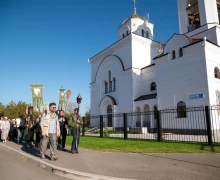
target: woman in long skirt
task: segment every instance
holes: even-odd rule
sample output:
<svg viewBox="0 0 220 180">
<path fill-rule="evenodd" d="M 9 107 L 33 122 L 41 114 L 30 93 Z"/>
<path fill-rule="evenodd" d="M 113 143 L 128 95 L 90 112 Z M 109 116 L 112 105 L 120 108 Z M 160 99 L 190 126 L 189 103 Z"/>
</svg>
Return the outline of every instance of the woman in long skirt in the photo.
<svg viewBox="0 0 220 180">
<path fill-rule="evenodd" d="M 1 136 L 2 141 L 5 142 L 7 141 L 8 135 L 10 128 L 10 124 L 7 117 L 5 117 L 1 127 L 2 127 L 2 131 Z"/>
</svg>

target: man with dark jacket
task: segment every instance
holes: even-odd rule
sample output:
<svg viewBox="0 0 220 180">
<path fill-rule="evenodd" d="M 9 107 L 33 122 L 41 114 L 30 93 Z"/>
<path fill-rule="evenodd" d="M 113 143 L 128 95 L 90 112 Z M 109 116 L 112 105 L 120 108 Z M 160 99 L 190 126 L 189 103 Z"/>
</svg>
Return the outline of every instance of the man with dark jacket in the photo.
<svg viewBox="0 0 220 180">
<path fill-rule="evenodd" d="M 60 130 L 62 138 L 62 141 L 60 136 L 58 139 L 58 146 L 61 147 L 62 150 L 65 151 L 65 147 L 67 132 L 67 127 L 68 123 L 64 116 L 64 112 L 65 111 L 61 110 L 59 112 L 59 118 Z M 62 147 L 61 144 L 61 140 L 62 142 Z"/>
<path fill-rule="evenodd" d="M 36 148 L 40 148 L 40 142 L 42 138 L 41 129 L 40 124 L 41 120 L 41 116 L 40 114 L 38 118 L 35 122 L 35 126 L 36 136 L 36 142 L 35 146 Z"/>
<path fill-rule="evenodd" d="M 74 114 L 72 118 L 69 119 L 68 124 L 71 128 L 72 126 L 72 134 L 73 138 L 72 142 L 71 151 L 72 154 L 79 153 L 78 148 L 80 140 L 80 135 L 83 122 L 81 120 L 78 112 L 78 108 L 75 108 L 74 110 Z"/>
</svg>

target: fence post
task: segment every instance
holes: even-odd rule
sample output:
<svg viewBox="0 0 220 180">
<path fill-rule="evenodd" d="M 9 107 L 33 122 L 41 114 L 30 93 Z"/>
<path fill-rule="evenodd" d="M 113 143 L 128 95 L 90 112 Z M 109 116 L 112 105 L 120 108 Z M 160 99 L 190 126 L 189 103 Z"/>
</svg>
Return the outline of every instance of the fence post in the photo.
<svg viewBox="0 0 220 180">
<path fill-rule="evenodd" d="M 82 132 L 82 136 L 85 136 L 85 117 L 82 118 L 83 120 Z"/>
<path fill-rule="evenodd" d="M 156 114 L 157 118 L 156 116 L 157 120 L 157 130 L 158 130 L 157 134 L 158 132 L 157 137 L 157 141 L 160 142 L 161 142 L 162 138 L 162 133 L 161 124 L 161 120 L 160 111 L 158 110 L 157 109 Z"/>
<path fill-rule="evenodd" d="M 212 143 L 212 135 L 211 124 L 211 120 L 209 106 L 205 106 L 206 121 L 207 131 L 208 141 L 208 143 L 211 147 Z"/>
<path fill-rule="evenodd" d="M 103 138 L 103 115 L 101 115 L 100 118 L 100 138 Z"/>
<path fill-rule="evenodd" d="M 127 114 L 125 113 L 123 114 L 124 120 L 124 140 L 126 140 L 128 138 L 127 135 L 128 134 L 127 129 Z"/>
</svg>

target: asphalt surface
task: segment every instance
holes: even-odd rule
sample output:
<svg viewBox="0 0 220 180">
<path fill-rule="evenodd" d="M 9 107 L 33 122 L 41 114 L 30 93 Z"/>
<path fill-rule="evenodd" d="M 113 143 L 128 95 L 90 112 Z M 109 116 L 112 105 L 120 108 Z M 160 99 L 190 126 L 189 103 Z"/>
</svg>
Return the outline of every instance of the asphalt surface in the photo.
<svg viewBox="0 0 220 180">
<path fill-rule="evenodd" d="M 41 169 L 30 163 L 29 163 L 17 158 L 17 157 L 10 154 L 4 151 L 0 150 L 0 179 L 3 180 L 48 180 L 67 180 L 67 179 L 53 175 L 53 174 Z"/>
<path fill-rule="evenodd" d="M 65 152 L 57 150 L 58 161 L 51 161 L 48 159 L 42 160 L 56 166 L 68 169 L 73 170 L 100 175 L 124 178 L 136 179 L 151 180 L 220 180 L 220 154 L 151 154 L 121 153 L 99 152 L 95 151 L 80 149 L 80 154 L 70 154 L 69 152 Z M 39 150 L 32 148 L 28 148 L 24 146 L 18 145 L 12 142 L 8 142 L 3 144 L 12 148 L 28 154 L 34 157 L 39 157 Z M 47 150 L 46 154 L 49 155 L 49 150 Z"/>
</svg>

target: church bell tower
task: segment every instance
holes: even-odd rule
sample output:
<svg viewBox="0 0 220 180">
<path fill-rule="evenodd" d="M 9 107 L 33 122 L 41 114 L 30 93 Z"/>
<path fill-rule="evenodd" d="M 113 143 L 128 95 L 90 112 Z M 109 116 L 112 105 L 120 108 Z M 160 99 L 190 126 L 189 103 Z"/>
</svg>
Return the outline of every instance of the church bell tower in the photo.
<svg viewBox="0 0 220 180">
<path fill-rule="evenodd" d="M 193 30 L 196 34 L 197 33 L 201 32 L 219 24 L 220 6 L 220 0 L 178 0 L 178 7 L 179 25 L 180 33 L 183 34 L 190 33 L 190 35 L 194 35 Z"/>
</svg>

